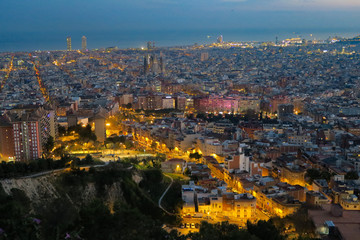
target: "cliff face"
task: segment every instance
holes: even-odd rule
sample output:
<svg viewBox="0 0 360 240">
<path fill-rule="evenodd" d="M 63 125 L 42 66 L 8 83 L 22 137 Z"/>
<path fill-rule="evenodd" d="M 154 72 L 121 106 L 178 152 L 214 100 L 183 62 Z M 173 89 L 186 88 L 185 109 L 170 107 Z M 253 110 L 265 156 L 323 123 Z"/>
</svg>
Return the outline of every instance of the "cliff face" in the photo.
<svg viewBox="0 0 360 240">
<path fill-rule="evenodd" d="M 44 204 L 52 202 L 53 200 L 61 197 L 65 197 L 76 206 L 90 202 L 99 196 L 111 207 L 116 200 L 123 200 L 123 192 L 121 188 L 121 180 L 113 182 L 111 185 L 105 185 L 101 195 L 93 182 L 89 182 L 81 186 L 71 187 L 76 193 L 76 200 L 69 192 L 69 194 L 65 191 L 63 186 L 59 186 L 58 181 L 59 176 L 53 175 L 48 175 L 46 176 L 32 178 L 10 179 L 0 180 L 0 182 L 6 194 L 11 195 L 11 189 L 15 188 L 23 191 L 30 200 L 33 206 L 40 204 Z M 140 173 L 134 171 L 132 174 L 132 180 L 137 184 L 143 179 Z"/>
<path fill-rule="evenodd" d="M 164 186 L 161 170 L 157 169 L 151 169 L 141 170 L 125 166 L 121 163 L 114 163 L 104 167 L 90 168 L 86 170 L 74 169 L 70 171 L 59 171 L 55 174 L 30 178 L 0 180 L 0 227 L 7 235 L 6 239 L 20 240 L 25 239 L 47 240 L 52 239 L 63 239 L 70 235 L 72 239 L 87 239 L 91 240 L 106 239 L 166 239 L 167 233 L 162 230 L 162 223 L 166 221 L 176 221 L 172 216 L 166 216 L 157 204 L 158 195 L 162 194 Z M 0 240 L 2 235 L 0 231 Z"/>
<path fill-rule="evenodd" d="M 5 191 L 9 196 L 11 193 L 11 189 L 16 188 L 22 190 L 31 201 L 31 202 L 38 203 L 36 202 L 51 200 L 59 197 L 59 193 L 55 187 L 52 183 L 54 179 L 54 176 L 41 176 L 43 177 L 33 178 L 11 179 L 1 180 L 0 183 Z"/>
</svg>

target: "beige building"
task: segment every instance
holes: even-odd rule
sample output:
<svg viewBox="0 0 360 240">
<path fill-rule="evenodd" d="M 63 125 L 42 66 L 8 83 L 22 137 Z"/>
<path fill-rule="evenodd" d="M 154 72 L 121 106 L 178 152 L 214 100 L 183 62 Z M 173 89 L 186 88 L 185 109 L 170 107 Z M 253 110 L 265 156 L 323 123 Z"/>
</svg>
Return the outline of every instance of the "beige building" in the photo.
<svg viewBox="0 0 360 240">
<path fill-rule="evenodd" d="M 344 194 L 340 194 L 340 198 L 339 202 L 343 209 L 346 210 L 360 210 L 360 202 L 357 196 L 353 194 L 349 194 L 345 193 Z"/>
<path fill-rule="evenodd" d="M 184 215 L 191 214 L 205 218 L 209 218 L 217 220 L 222 219 L 227 219 L 239 222 L 245 224 L 249 220 L 251 221 L 256 220 L 256 198 L 250 194 L 238 194 L 231 192 L 226 192 L 226 188 L 222 188 L 222 187 L 212 190 L 211 193 L 207 193 L 201 192 L 205 189 L 199 186 L 188 187 L 190 186 L 183 186 L 183 190 L 182 194 L 184 203 L 182 211 Z M 196 199 L 194 204 L 193 199 Z M 195 205 L 195 213 L 194 211 L 194 207 Z"/>
<path fill-rule="evenodd" d="M 95 127 L 95 134 L 97 138 L 97 141 L 102 142 L 104 142 L 106 139 L 106 128 L 105 119 L 106 119 L 103 115 L 99 114 L 97 114 L 94 119 Z"/>
<path fill-rule="evenodd" d="M 166 96 L 168 97 L 163 97 L 162 100 L 162 109 L 174 109 L 175 107 L 175 100 L 170 96 Z"/>
<path fill-rule="evenodd" d="M 162 171 L 169 173 L 182 173 L 186 165 L 186 161 L 181 159 L 179 159 L 173 158 L 175 159 L 171 159 L 165 162 L 163 162 L 161 163 L 161 167 Z"/>
</svg>

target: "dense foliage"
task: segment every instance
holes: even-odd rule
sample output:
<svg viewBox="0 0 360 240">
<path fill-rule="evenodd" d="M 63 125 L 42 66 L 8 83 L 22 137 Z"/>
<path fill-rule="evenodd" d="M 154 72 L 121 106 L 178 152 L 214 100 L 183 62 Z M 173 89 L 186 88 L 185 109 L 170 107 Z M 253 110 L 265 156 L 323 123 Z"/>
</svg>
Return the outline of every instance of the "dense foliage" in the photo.
<svg viewBox="0 0 360 240">
<path fill-rule="evenodd" d="M 305 175 L 306 179 L 307 177 L 307 182 L 310 184 L 312 184 L 314 180 L 319 179 L 324 179 L 329 182 L 332 175 L 327 171 L 321 171 L 317 169 L 308 169 Z"/>
<path fill-rule="evenodd" d="M 54 160 L 50 158 L 43 158 L 35 160 L 28 162 L 4 162 L 4 161 L 0 163 L 0 178 L 5 178 L 20 177 L 29 175 L 41 172 L 54 170 L 69 167 L 78 166 L 91 165 L 96 164 L 95 160 L 93 159 L 91 155 L 87 155 L 84 159 L 80 159 L 74 156 L 68 155 L 63 155 L 60 160 Z"/>
<path fill-rule="evenodd" d="M 355 180 L 359 179 L 358 173 L 355 171 L 351 171 L 349 172 L 345 175 L 345 179 L 348 180 Z"/>
</svg>

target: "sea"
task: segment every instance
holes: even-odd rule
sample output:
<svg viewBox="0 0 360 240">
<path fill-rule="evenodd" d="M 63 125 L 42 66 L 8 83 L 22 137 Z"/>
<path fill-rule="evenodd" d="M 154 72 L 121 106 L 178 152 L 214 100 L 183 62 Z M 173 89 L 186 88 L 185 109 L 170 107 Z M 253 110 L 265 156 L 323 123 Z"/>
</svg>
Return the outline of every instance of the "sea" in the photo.
<svg viewBox="0 0 360 240">
<path fill-rule="evenodd" d="M 279 41 L 288 38 L 299 37 L 309 40 L 319 40 L 326 39 L 330 37 L 338 36 L 350 38 L 360 35 L 360 27 L 357 29 L 258 29 L 202 29 L 160 30 L 106 30 L 59 32 L 60 31 L 32 32 L 0 32 L 0 52 L 36 51 L 37 50 L 45 51 L 58 50 L 66 50 L 67 44 L 66 40 L 67 36 L 71 36 L 72 40 L 72 49 L 81 49 L 81 36 L 87 36 L 87 49 L 95 49 L 111 47 L 117 47 L 121 49 L 146 47 L 148 41 L 154 42 L 156 47 L 162 47 L 183 46 L 197 44 L 209 44 L 215 42 L 218 36 L 222 35 L 224 41 L 238 42 L 251 41 L 275 41 L 277 37 Z"/>
</svg>

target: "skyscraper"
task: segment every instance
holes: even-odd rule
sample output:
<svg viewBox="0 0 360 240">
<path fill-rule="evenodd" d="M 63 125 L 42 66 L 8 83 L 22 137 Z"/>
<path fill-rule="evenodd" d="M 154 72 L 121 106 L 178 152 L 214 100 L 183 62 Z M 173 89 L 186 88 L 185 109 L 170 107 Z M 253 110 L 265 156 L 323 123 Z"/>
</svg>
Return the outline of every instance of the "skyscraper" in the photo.
<svg viewBox="0 0 360 240">
<path fill-rule="evenodd" d="M 223 43 L 223 37 L 221 34 L 217 39 L 217 43 Z"/>
<path fill-rule="evenodd" d="M 152 45 L 151 41 L 148 41 L 147 44 L 147 50 L 151 50 L 152 49 Z"/>
<path fill-rule="evenodd" d="M 82 36 L 82 49 L 84 52 L 87 48 L 87 38 L 84 36 Z"/>
<path fill-rule="evenodd" d="M 144 74 L 147 74 L 150 68 L 151 68 L 150 63 L 150 55 L 148 54 L 147 53 L 144 57 Z"/>
<path fill-rule="evenodd" d="M 69 35 L 66 40 L 67 40 L 67 51 L 71 51 L 72 49 L 71 41 L 71 37 Z"/>
</svg>

